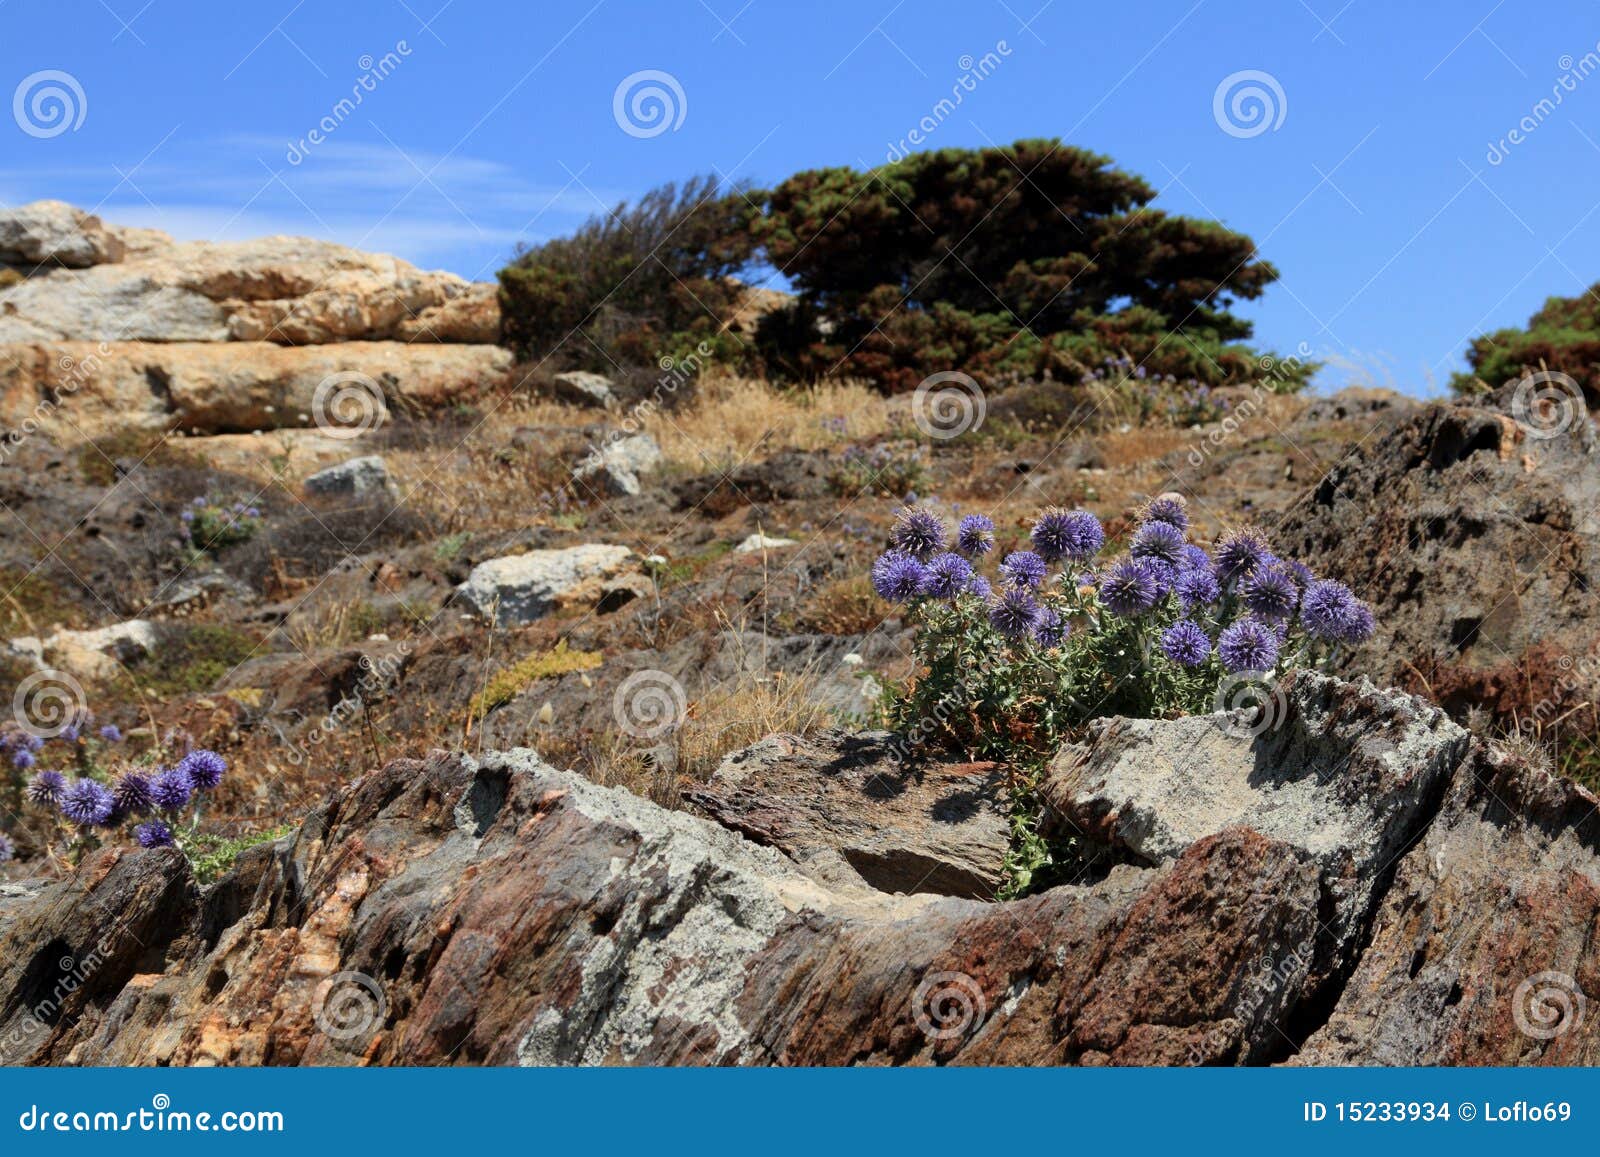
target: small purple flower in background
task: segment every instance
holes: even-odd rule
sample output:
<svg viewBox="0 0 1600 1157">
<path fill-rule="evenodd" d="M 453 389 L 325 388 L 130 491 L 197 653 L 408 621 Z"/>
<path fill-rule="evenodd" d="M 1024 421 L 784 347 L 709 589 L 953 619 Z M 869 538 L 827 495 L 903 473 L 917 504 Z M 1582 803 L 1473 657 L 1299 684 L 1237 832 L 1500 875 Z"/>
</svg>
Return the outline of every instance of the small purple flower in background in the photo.
<svg viewBox="0 0 1600 1157">
<path fill-rule="evenodd" d="M 992 591 L 992 587 L 986 578 L 980 575 L 974 574 L 969 581 L 967 587 L 967 592 L 986 600 L 990 598 Z"/>
<path fill-rule="evenodd" d="M 1191 568 L 1179 571 L 1174 590 L 1185 613 L 1193 613 L 1197 608 L 1214 604 L 1221 595 L 1220 585 L 1212 571 Z"/>
<path fill-rule="evenodd" d="M 1264 673 L 1272 668 L 1278 658 L 1279 640 L 1270 626 L 1252 619 L 1242 618 L 1227 628 L 1220 635 L 1217 649 L 1225 667 L 1232 673 Z"/>
<path fill-rule="evenodd" d="M 1279 563 L 1257 567 L 1240 585 L 1243 604 L 1255 615 L 1270 622 L 1287 621 L 1293 614 L 1299 599 L 1299 589 L 1291 573 Z"/>
<path fill-rule="evenodd" d="M 1009 554 L 1001 564 L 999 569 L 1001 578 L 1005 585 L 1012 588 L 1036 588 L 1041 585 L 1046 575 L 1047 569 L 1046 563 L 1039 555 L 1029 551 L 1019 551 Z"/>
<path fill-rule="evenodd" d="M 136 815 L 149 810 L 153 803 L 151 780 L 148 775 L 135 771 L 129 771 L 120 776 L 113 786 L 112 793 L 117 812 L 122 816 Z"/>
<path fill-rule="evenodd" d="M 198 749 L 184 756 L 177 766 L 179 770 L 187 774 L 196 791 L 208 791 L 217 787 L 227 769 L 227 764 L 224 758 L 215 752 L 204 749 Z"/>
<path fill-rule="evenodd" d="M 990 616 L 991 625 L 1002 635 L 1011 639 L 1021 639 L 1029 636 L 1037 623 L 1040 609 L 1031 592 L 1023 588 L 1012 588 L 1002 592 L 991 605 Z"/>
<path fill-rule="evenodd" d="M 1185 543 L 1183 531 L 1168 522 L 1155 521 L 1145 523 L 1134 533 L 1129 552 L 1136 558 L 1148 558 L 1159 559 L 1175 566 L 1183 560 Z"/>
<path fill-rule="evenodd" d="M 1175 494 L 1159 495 L 1150 501 L 1139 514 L 1143 522 L 1162 522 L 1175 527 L 1181 531 L 1188 530 L 1189 522 L 1185 501 Z"/>
<path fill-rule="evenodd" d="M 1375 632 L 1375 619 L 1372 611 L 1366 604 L 1358 601 L 1354 606 L 1351 617 L 1340 637 L 1340 641 L 1352 644 L 1359 644 L 1371 638 Z"/>
<path fill-rule="evenodd" d="M 142 848 L 149 849 L 170 846 L 174 843 L 174 836 L 169 826 L 163 822 L 156 820 L 137 825 L 134 830 L 135 839 Z"/>
<path fill-rule="evenodd" d="M 1157 599 L 1157 583 L 1148 566 L 1142 560 L 1126 560 L 1115 565 L 1101 580 L 1099 587 L 1099 597 L 1102 604 L 1117 615 L 1130 616 L 1149 610 Z"/>
<path fill-rule="evenodd" d="M 1264 538 L 1253 530 L 1242 530 L 1225 535 L 1218 541 L 1215 556 L 1218 575 L 1224 583 L 1233 583 L 1248 575 L 1270 555 L 1270 549 Z"/>
<path fill-rule="evenodd" d="M 950 599 L 965 591 L 974 574 L 971 564 L 959 555 L 951 553 L 937 555 L 927 564 L 921 593 L 933 598 Z"/>
<path fill-rule="evenodd" d="M 123 736 L 119 728 L 113 724 L 107 724 L 99 729 L 98 734 L 101 739 L 109 743 L 121 743 Z"/>
<path fill-rule="evenodd" d="M 1041 610 L 1034 628 L 1034 639 L 1040 645 L 1047 648 L 1060 646 L 1070 631 L 1070 624 L 1054 609 L 1046 608 Z"/>
<path fill-rule="evenodd" d="M 1098 552 L 1104 544 L 1104 531 L 1098 519 L 1090 512 L 1083 510 L 1066 511 L 1060 508 L 1049 508 L 1042 512 L 1030 535 L 1035 551 L 1047 562 L 1055 562 L 1066 559 L 1078 562 L 1086 561 Z"/>
<path fill-rule="evenodd" d="M 1290 575 L 1302 591 L 1316 581 L 1313 573 L 1307 565 L 1295 559 L 1283 559 L 1278 562 Z"/>
<path fill-rule="evenodd" d="M 29 800 L 39 806 L 52 809 L 58 808 L 67 788 L 66 777 L 60 771 L 46 770 L 38 773 L 28 785 L 27 794 Z"/>
<path fill-rule="evenodd" d="M 183 510 L 180 515 L 180 520 L 186 524 L 193 522 L 195 516 L 192 510 Z"/>
<path fill-rule="evenodd" d="M 946 544 L 946 531 L 944 523 L 935 512 L 924 507 L 912 507 L 901 510 L 891 533 L 891 543 L 895 548 L 919 561 L 923 561 L 944 549 Z"/>
<path fill-rule="evenodd" d="M 0 863 L 4 863 L 13 859 L 15 854 L 15 847 L 10 838 L 0 833 Z"/>
<path fill-rule="evenodd" d="M 1175 623 L 1163 633 L 1160 643 L 1161 651 L 1172 661 L 1186 667 L 1195 667 L 1204 663 L 1211 653 L 1211 642 L 1205 631 L 1192 621 L 1185 619 Z"/>
<path fill-rule="evenodd" d="M 197 496 L 192 501 L 192 505 L 197 508 L 204 508 L 208 503 L 208 499 L 203 496 Z"/>
<path fill-rule="evenodd" d="M 989 553 L 995 546 L 994 524 L 992 519 L 985 515 L 975 514 L 963 517 L 958 525 L 957 546 L 961 552 L 969 556 L 979 556 Z"/>
<path fill-rule="evenodd" d="M 70 821 L 86 827 L 104 824 L 113 816 L 115 804 L 111 791 L 98 782 L 88 779 L 82 779 L 73 783 L 64 793 L 60 806 L 60 813 Z"/>
<path fill-rule="evenodd" d="M 16 769 L 24 771 L 34 766 L 37 762 L 37 758 L 32 751 L 22 747 L 12 754 L 12 764 Z"/>
<path fill-rule="evenodd" d="M 156 809 L 162 811 L 177 811 L 187 805 L 193 793 L 193 785 L 187 773 L 180 768 L 169 768 L 160 772 L 155 778 L 151 786 L 151 798 Z"/>
<path fill-rule="evenodd" d="M 1326 640 L 1341 640 L 1353 616 L 1357 601 L 1347 586 L 1334 580 L 1321 580 L 1311 584 L 1304 594 L 1301 606 L 1301 619 L 1309 635 Z"/>
</svg>

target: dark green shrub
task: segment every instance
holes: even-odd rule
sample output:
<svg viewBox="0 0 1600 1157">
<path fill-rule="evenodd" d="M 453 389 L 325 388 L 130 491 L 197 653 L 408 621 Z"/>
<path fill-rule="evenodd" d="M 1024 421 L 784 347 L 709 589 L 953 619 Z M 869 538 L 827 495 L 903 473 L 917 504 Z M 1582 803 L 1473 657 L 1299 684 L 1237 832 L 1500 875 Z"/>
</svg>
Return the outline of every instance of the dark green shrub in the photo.
<svg viewBox="0 0 1600 1157">
<path fill-rule="evenodd" d="M 1600 400 L 1600 298 L 1595 297 L 1600 288 L 1598 284 L 1576 298 L 1549 297 L 1524 328 L 1505 328 L 1473 340 L 1467 353 L 1470 372 L 1455 375 L 1450 385 L 1459 394 L 1470 394 L 1497 388 L 1541 368 L 1569 375 L 1585 390 L 1591 405 Z"/>
</svg>

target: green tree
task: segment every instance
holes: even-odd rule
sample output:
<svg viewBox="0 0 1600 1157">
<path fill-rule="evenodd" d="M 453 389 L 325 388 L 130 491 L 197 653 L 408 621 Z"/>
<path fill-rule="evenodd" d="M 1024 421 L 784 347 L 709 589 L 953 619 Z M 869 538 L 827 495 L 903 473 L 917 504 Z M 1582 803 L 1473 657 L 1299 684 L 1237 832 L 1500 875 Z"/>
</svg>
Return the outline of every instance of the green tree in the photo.
<svg viewBox="0 0 1600 1157">
<path fill-rule="evenodd" d="M 1473 340 L 1467 353 L 1470 372 L 1455 375 L 1451 384 L 1458 394 L 1470 394 L 1496 388 L 1542 368 L 1567 374 L 1581 385 L 1593 405 L 1600 400 L 1600 295 L 1600 283 L 1573 298 L 1549 297 L 1524 328 L 1505 328 Z"/>
</svg>

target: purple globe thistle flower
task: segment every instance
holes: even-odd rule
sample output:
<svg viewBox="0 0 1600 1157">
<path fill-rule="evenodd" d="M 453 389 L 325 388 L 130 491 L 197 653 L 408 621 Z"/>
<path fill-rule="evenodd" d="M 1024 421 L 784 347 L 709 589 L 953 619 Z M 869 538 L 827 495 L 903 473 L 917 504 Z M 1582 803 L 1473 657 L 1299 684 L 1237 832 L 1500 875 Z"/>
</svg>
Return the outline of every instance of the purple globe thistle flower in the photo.
<svg viewBox="0 0 1600 1157">
<path fill-rule="evenodd" d="M 1280 564 L 1290 575 L 1302 591 L 1316 581 L 1313 573 L 1309 567 L 1301 561 L 1292 559 L 1282 559 Z"/>
<path fill-rule="evenodd" d="M 990 621 L 995 630 L 1009 639 L 1021 639 L 1030 635 L 1038 620 L 1040 609 L 1031 592 L 1024 588 L 1012 588 L 1002 592 L 990 605 Z"/>
<path fill-rule="evenodd" d="M 963 517 L 959 522 L 957 536 L 957 548 L 961 553 L 975 557 L 989 553 L 995 546 L 994 524 L 992 519 L 985 515 L 975 514 Z"/>
<path fill-rule="evenodd" d="M 1205 663 L 1211 652 L 1211 642 L 1205 631 L 1192 621 L 1185 619 L 1175 623 L 1161 635 L 1160 648 L 1167 658 L 1185 667 L 1195 667 Z"/>
<path fill-rule="evenodd" d="M 1185 544 L 1179 565 L 1181 569 L 1203 570 L 1209 573 L 1214 573 L 1214 567 L 1210 556 L 1199 546 L 1192 544 Z"/>
<path fill-rule="evenodd" d="M 974 574 L 967 584 L 967 593 L 975 595 L 985 600 L 990 599 L 992 592 L 991 586 L 986 578 L 980 575 Z"/>
<path fill-rule="evenodd" d="M 1182 531 L 1187 530 L 1189 523 L 1185 500 L 1175 494 L 1162 494 L 1151 500 L 1140 513 L 1141 520 L 1145 522 L 1160 522 L 1168 524 Z"/>
<path fill-rule="evenodd" d="M 1210 569 L 1189 568 L 1179 572 L 1175 585 L 1175 591 L 1185 613 L 1193 613 L 1197 608 L 1214 604 L 1220 596 L 1220 584 Z"/>
<path fill-rule="evenodd" d="M 1155 585 L 1158 599 L 1173 591 L 1180 573 L 1179 569 L 1165 560 L 1158 558 L 1145 558 L 1139 560 L 1151 577 Z"/>
<path fill-rule="evenodd" d="M 217 787 L 227 769 L 226 760 L 214 751 L 199 749 L 186 754 L 178 765 L 178 769 L 187 774 L 196 791 L 208 791 Z"/>
<path fill-rule="evenodd" d="M 893 547 L 919 561 L 925 561 L 934 554 L 946 549 L 946 531 L 944 523 L 935 512 L 925 507 L 914 506 L 901 510 L 891 533 L 891 543 Z"/>
<path fill-rule="evenodd" d="M 167 824 L 156 819 L 136 826 L 133 835 L 141 848 L 149 849 L 170 846 L 175 842 L 173 833 Z"/>
<path fill-rule="evenodd" d="M 1159 559 L 1175 566 L 1183 559 L 1183 548 L 1187 545 L 1182 530 L 1167 522 L 1155 521 L 1145 523 L 1135 532 L 1130 547 L 1130 553 L 1136 558 Z"/>
<path fill-rule="evenodd" d="M 1006 586 L 1014 588 L 1038 588 L 1046 577 L 1047 567 L 1045 560 L 1032 551 L 1019 551 L 1008 554 L 1000 566 L 1000 577 Z"/>
<path fill-rule="evenodd" d="M 155 778 L 151 786 L 151 798 L 156 810 L 171 812 L 180 810 L 188 803 L 193 793 L 193 785 L 188 774 L 180 766 L 163 770 Z"/>
<path fill-rule="evenodd" d="M 139 814 L 149 810 L 153 804 L 151 779 L 143 772 L 131 771 L 123 774 L 113 785 L 112 793 L 117 812 L 123 816 Z"/>
<path fill-rule="evenodd" d="M 1043 608 L 1034 626 L 1034 639 L 1040 645 L 1047 648 L 1060 646 L 1070 631 L 1070 625 L 1057 610 L 1050 608 Z"/>
<path fill-rule="evenodd" d="M 185 510 L 180 513 L 180 519 L 183 523 L 188 524 L 193 522 L 195 516 L 192 510 Z"/>
<path fill-rule="evenodd" d="M 873 565 L 871 579 L 874 588 L 881 597 L 894 602 L 908 602 L 920 594 L 926 575 L 926 570 L 921 563 L 907 554 L 892 550 L 881 556 Z"/>
<path fill-rule="evenodd" d="M 1157 582 L 1150 569 L 1143 560 L 1132 559 L 1118 563 L 1102 578 L 1099 587 L 1099 598 L 1102 604 L 1117 615 L 1130 616 L 1150 609 L 1158 598 Z"/>
<path fill-rule="evenodd" d="M 1365 603 L 1357 601 L 1354 607 L 1350 619 L 1340 637 L 1341 641 L 1355 645 L 1365 642 L 1375 634 L 1375 619 L 1372 611 Z"/>
<path fill-rule="evenodd" d="M 1090 512 L 1083 510 L 1066 511 L 1060 508 L 1049 508 L 1042 512 L 1030 535 L 1035 550 L 1047 563 L 1068 559 L 1077 562 L 1083 562 L 1095 555 L 1104 544 L 1104 531 L 1098 519 Z"/>
<path fill-rule="evenodd" d="M 107 724 L 99 729 L 98 734 L 101 739 L 109 743 L 121 743 L 123 736 L 119 728 L 113 724 Z"/>
<path fill-rule="evenodd" d="M 1271 626 L 1249 618 L 1242 618 L 1225 629 L 1220 636 L 1217 649 L 1225 667 L 1232 673 L 1262 673 L 1271 669 L 1278 657 L 1279 641 Z"/>
<path fill-rule="evenodd" d="M 1320 580 L 1312 583 L 1306 590 L 1301 603 L 1301 618 L 1309 635 L 1326 640 L 1341 640 L 1352 618 L 1357 601 L 1353 594 L 1345 584 L 1334 580 Z"/>
<path fill-rule="evenodd" d="M 1242 602 L 1254 615 L 1270 622 L 1284 622 L 1292 616 L 1299 600 L 1299 589 L 1291 573 L 1278 562 L 1258 567 L 1246 577 L 1241 585 Z"/>
<path fill-rule="evenodd" d="M 1225 535 L 1217 543 L 1215 559 L 1217 572 L 1224 583 L 1231 584 L 1248 575 L 1270 555 L 1270 550 L 1264 538 L 1254 531 L 1243 530 Z"/>
<path fill-rule="evenodd" d="M 974 573 L 970 563 L 958 554 L 944 553 L 934 557 L 926 566 L 921 593 L 930 597 L 942 599 L 951 599 L 966 589 Z M 208 752 L 202 753 L 197 752 L 185 758 L 185 765 L 198 754 L 212 755 Z M 196 776 L 196 784 L 200 784 L 200 777 Z"/>
<path fill-rule="evenodd" d="M 59 807 L 67 787 L 66 777 L 60 771 L 46 770 L 38 773 L 28 785 L 27 794 L 29 800 L 39 806 L 54 809 Z"/>
<path fill-rule="evenodd" d="M 192 501 L 192 505 L 197 508 L 202 508 L 208 505 L 208 499 L 204 496 L 196 496 Z"/>
<path fill-rule="evenodd" d="M 85 827 L 102 825 L 111 819 L 115 809 L 115 802 L 110 790 L 95 780 L 82 779 L 73 783 L 64 793 L 60 806 L 61 813 L 66 819 Z"/>
<path fill-rule="evenodd" d="M 24 771 L 34 766 L 37 762 L 37 758 L 32 751 L 24 747 L 17 750 L 12 754 L 11 762 L 16 769 Z"/>
<path fill-rule="evenodd" d="M 0 833 L 0 863 L 4 863 L 13 859 L 15 854 L 15 847 L 10 838 Z"/>
</svg>

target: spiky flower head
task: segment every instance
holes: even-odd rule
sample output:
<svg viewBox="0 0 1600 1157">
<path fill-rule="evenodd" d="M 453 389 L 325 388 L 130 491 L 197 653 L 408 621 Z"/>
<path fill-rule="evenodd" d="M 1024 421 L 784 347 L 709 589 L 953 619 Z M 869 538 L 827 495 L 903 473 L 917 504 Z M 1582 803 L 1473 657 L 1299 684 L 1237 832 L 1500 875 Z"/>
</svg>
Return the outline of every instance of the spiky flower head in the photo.
<svg viewBox="0 0 1600 1157">
<path fill-rule="evenodd" d="M 1279 641 L 1273 629 L 1265 623 L 1246 617 L 1238 620 L 1223 631 L 1218 641 L 1218 653 L 1230 673 L 1264 673 L 1272 668 L 1278 657 Z"/>
<path fill-rule="evenodd" d="M 1131 559 L 1117 563 L 1101 579 L 1099 586 L 1099 598 L 1101 603 L 1116 615 L 1130 616 L 1149 610 L 1154 604 L 1158 596 L 1157 581 L 1150 568 L 1143 560 Z"/>
<path fill-rule="evenodd" d="M 1335 580 L 1321 580 L 1312 583 L 1306 590 L 1301 603 L 1301 619 L 1311 637 L 1327 640 L 1342 640 L 1346 629 L 1353 617 L 1357 601 L 1354 595 L 1346 585 Z"/>
<path fill-rule="evenodd" d="M 1214 567 L 1211 559 L 1204 549 L 1194 544 L 1185 544 L 1179 566 L 1183 569 L 1195 569 L 1214 573 Z"/>
<path fill-rule="evenodd" d="M 59 807 L 68 785 L 65 775 L 59 771 L 46 770 L 38 773 L 34 776 L 27 789 L 27 795 L 30 801 L 39 806 L 52 809 Z"/>
<path fill-rule="evenodd" d="M 893 547 L 919 561 L 925 561 L 946 547 L 946 527 L 938 514 L 927 507 L 911 506 L 900 511 L 891 533 L 891 543 Z"/>
<path fill-rule="evenodd" d="M 1093 514 L 1085 510 L 1068 511 L 1060 508 L 1048 508 L 1041 513 L 1030 534 L 1031 541 L 1037 553 L 1047 562 L 1056 562 L 1065 559 L 1077 562 L 1083 562 L 1094 556 L 1103 546 L 1105 537 L 1103 527 Z"/>
<path fill-rule="evenodd" d="M 982 576 L 974 573 L 967 583 L 967 593 L 978 596 L 986 601 L 992 596 L 992 587 L 988 580 Z"/>
<path fill-rule="evenodd" d="M 198 749 L 185 755 L 178 765 L 179 769 L 187 773 L 196 791 L 209 791 L 218 786 L 227 769 L 226 760 L 216 752 L 204 749 Z"/>
<path fill-rule="evenodd" d="M 974 573 L 973 568 L 966 559 L 957 554 L 947 552 L 933 557 L 927 565 L 921 593 L 931 598 L 950 599 L 965 591 Z"/>
<path fill-rule="evenodd" d="M 1019 551 L 1008 554 L 1000 566 L 1000 577 L 1006 586 L 1016 588 L 1038 588 L 1042 583 L 1048 570 L 1045 560 L 1035 553 L 1030 551 Z"/>
<path fill-rule="evenodd" d="M 1240 588 L 1243 604 L 1257 617 L 1272 622 L 1284 622 L 1292 616 L 1299 600 L 1299 589 L 1290 571 L 1280 563 L 1275 562 L 1256 567 L 1243 581 Z"/>
<path fill-rule="evenodd" d="M 963 554 L 974 557 L 986 554 L 993 550 L 995 545 L 994 522 L 989 516 L 978 514 L 963 516 L 959 523 L 957 537 L 957 549 Z"/>
<path fill-rule="evenodd" d="M 122 816 L 135 815 L 148 811 L 152 805 L 152 786 L 150 778 L 147 774 L 136 771 L 129 771 L 120 776 L 113 785 L 112 792 L 117 812 Z"/>
<path fill-rule="evenodd" d="M 1355 605 L 1350 619 L 1341 636 L 1341 641 L 1354 645 L 1362 643 L 1371 638 L 1375 632 L 1375 618 L 1370 608 L 1363 602 L 1358 601 Z"/>
<path fill-rule="evenodd" d="M 871 579 L 874 588 L 881 597 L 893 602 L 908 602 L 920 594 L 926 577 L 926 568 L 914 558 L 904 552 L 891 550 L 882 555 L 873 565 Z"/>
<path fill-rule="evenodd" d="M 152 802 L 157 810 L 171 812 L 180 810 L 187 805 L 194 791 L 193 784 L 187 772 L 180 767 L 171 767 L 163 770 L 157 774 L 151 785 Z"/>
<path fill-rule="evenodd" d="M 1214 604 L 1220 596 L 1220 584 L 1210 569 L 1189 568 L 1180 570 L 1175 583 L 1175 592 L 1185 613 L 1193 613 L 1197 608 Z"/>
<path fill-rule="evenodd" d="M 1159 559 L 1176 567 L 1184 557 L 1183 551 L 1186 544 L 1183 531 L 1168 522 L 1155 521 L 1144 523 L 1134 534 L 1129 551 L 1134 557 Z"/>
<path fill-rule="evenodd" d="M 1169 492 L 1159 495 L 1148 502 L 1140 512 L 1140 520 L 1146 522 L 1161 522 L 1169 524 L 1181 531 L 1186 530 L 1189 525 L 1186 502 L 1181 495 Z"/>
<path fill-rule="evenodd" d="M 1307 565 L 1297 559 L 1280 559 L 1279 563 L 1291 576 L 1302 591 L 1316 581 L 1313 573 Z"/>
<path fill-rule="evenodd" d="M 163 821 L 154 820 L 135 826 L 133 834 L 140 847 L 148 849 L 170 846 L 175 842 L 171 828 Z"/>
<path fill-rule="evenodd" d="M 1043 608 L 1037 620 L 1034 629 L 1034 639 L 1040 646 L 1048 648 L 1060 646 L 1070 631 L 1070 625 L 1057 610 L 1050 608 Z"/>
<path fill-rule="evenodd" d="M 995 630 L 1009 639 L 1023 639 L 1030 635 L 1038 620 L 1040 608 L 1031 592 L 1025 588 L 1010 588 L 1001 592 L 990 604 L 990 621 Z"/>
<path fill-rule="evenodd" d="M 72 784 L 63 795 L 60 807 L 61 814 L 70 821 L 86 827 L 104 824 L 113 816 L 115 804 L 111 791 L 103 785 L 91 779 L 80 779 Z"/>
<path fill-rule="evenodd" d="M 1252 530 L 1242 530 L 1224 535 L 1217 543 L 1215 554 L 1215 564 L 1220 579 L 1226 584 L 1234 583 L 1248 575 L 1270 555 L 1270 549 L 1265 539 L 1258 533 Z"/>
<path fill-rule="evenodd" d="M 1211 653 L 1211 642 L 1205 631 L 1191 620 L 1183 619 L 1175 623 L 1162 634 L 1160 642 L 1161 649 L 1168 659 L 1185 667 L 1195 667 L 1204 663 Z"/>
</svg>

